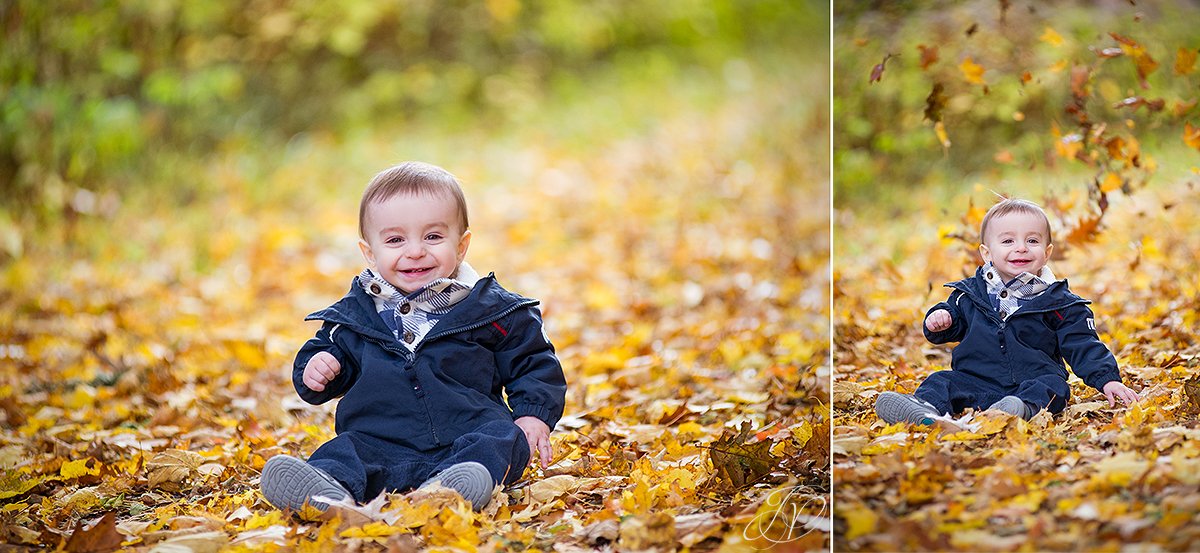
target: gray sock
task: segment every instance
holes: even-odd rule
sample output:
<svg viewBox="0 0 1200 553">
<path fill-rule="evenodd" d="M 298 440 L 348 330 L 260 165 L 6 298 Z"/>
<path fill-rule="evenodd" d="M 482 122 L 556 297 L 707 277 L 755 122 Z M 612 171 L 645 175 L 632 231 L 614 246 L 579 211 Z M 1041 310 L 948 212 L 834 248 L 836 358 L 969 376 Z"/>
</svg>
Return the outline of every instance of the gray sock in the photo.
<svg viewBox="0 0 1200 553">
<path fill-rule="evenodd" d="M 1019 417 L 1028 421 L 1037 412 L 1032 409 L 1022 400 L 1016 396 L 1008 395 L 989 406 L 989 409 L 996 409 Z"/>
<path fill-rule="evenodd" d="M 490 502 L 495 484 L 489 471 L 481 464 L 477 462 L 462 462 L 453 465 L 437 474 L 421 484 L 420 488 L 424 488 L 438 482 L 443 486 L 454 490 L 471 503 L 474 510 L 478 511 L 482 509 Z"/>
<path fill-rule="evenodd" d="M 903 421 L 915 424 L 922 424 L 929 425 L 933 424 L 933 417 L 937 416 L 937 410 L 930 404 L 914 396 L 890 391 L 881 393 L 877 398 L 875 405 L 876 412 L 879 418 L 890 424 Z"/>
</svg>

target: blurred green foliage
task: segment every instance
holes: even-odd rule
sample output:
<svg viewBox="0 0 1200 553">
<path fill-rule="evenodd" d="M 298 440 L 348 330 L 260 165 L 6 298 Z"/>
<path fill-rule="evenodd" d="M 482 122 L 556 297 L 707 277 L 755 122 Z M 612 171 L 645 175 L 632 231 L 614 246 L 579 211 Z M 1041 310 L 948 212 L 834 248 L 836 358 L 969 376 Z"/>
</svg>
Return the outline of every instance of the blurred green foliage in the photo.
<svg viewBox="0 0 1200 553">
<path fill-rule="evenodd" d="M 1142 164 L 1161 151 L 1179 151 L 1185 122 L 1198 120 L 1196 108 L 1186 106 L 1198 98 L 1198 73 L 1176 74 L 1173 67 L 1179 49 L 1195 51 L 1200 43 L 1193 26 L 1200 13 L 1195 3 L 1063 2 L 983 1 L 965 2 L 919 1 L 904 2 L 834 3 L 834 147 L 835 201 L 838 207 L 853 208 L 904 203 L 902 196 L 943 194 L 981 184 L 991 188 L 1003 181 L 1030 182 L 1080 182 L 1112 168 L 1104 158 L 1089 164 L 1065 158 L 1056 149 L 1056 126 L 1061 136 L 1094 132 L 1136 140 L 1141 145 Z M 1126 52 L 1109 58 L 1100 52 L 1121 47 L 1112 33 L 1138 42 L 1158 65 L 1141 86 L 1134 58 Z M 944 104 L 940 114 L 950 146 L 944 148 L 935 131 L 935 120 L 924 112 L 935 82 L 943 85 Z M 1082 110 L 1089 122 L 1082 126 L 1078 115 L 1067 110 L 1073 102 L 1072 69 L 1088 68 Z M 1118 102 L 1135 97 L 1165 101 L 1162 111 L 1115 106 Z M 967 57 L 983 69 L 982 84 L 970 82 L 962 66 Z M 922 48 L 936 51 L 936 59 L 923 67 Z M 878 81 L 872 82 L 872 70 L 890 54 Z M 1192 161 L 1158 159 L 1155 163 L 1188 166 Z"/>
<path fill-rule="evenodd" d="M 111 210 L 126 193 L 149 190 L 183 205 L 202 193 L 205 185 L 191 168 L 213 150 L 240 148 L 274 149 L 313 132 L 336 137 L 383 128 L 408 129 L 417 123 L 462 128 L 505 124 L 536 114 L 545 102 L 590 94 L 591 78 L 667 80 L 696 68 L 719 72 L 730 59 L 760 51 L 794 53 L 806 45 L 806 31 L 823 32 L 828 20 L 826 3 L 785 0 L 685 0 L 662 2 L 627 0 L 563 0 L 527 3 L 520 0 L 450 1 L 185 0 L 10 0 L 0 3 L 0 197 L 4 198 L 0 224 L 33 223 Z"/>
</svg>

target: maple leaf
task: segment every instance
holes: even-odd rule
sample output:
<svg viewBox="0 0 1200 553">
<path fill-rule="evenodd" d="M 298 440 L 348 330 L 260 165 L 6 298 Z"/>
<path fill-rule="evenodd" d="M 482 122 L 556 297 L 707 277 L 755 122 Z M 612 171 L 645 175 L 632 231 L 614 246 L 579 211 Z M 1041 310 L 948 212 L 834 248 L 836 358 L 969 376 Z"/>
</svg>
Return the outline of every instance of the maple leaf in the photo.
<svg viewBox="0 0 1200 553">
<path fill-rule="evenodd" d="M 736 490 L 752 485 L 775 469 L 780 461 L 771 452 L 772 441 L 765 441 L 746 443 L 753 434 L 749 421 L 743 421 L 739 431 L 735 433 L 730 429 L 726 429 L 719 438 L 708 447 L 709 457 L 718 476 L 729 487 Z"/>
</svg>

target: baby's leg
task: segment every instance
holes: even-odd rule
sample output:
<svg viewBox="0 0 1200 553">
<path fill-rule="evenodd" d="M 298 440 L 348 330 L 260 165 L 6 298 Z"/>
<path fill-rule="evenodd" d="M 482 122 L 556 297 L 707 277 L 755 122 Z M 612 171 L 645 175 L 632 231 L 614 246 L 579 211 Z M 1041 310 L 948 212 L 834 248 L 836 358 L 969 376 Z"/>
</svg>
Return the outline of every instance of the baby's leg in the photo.
<svg viewBox="0 0 1200 553">
<path fill-rule="evenodd" d="M 368 435 L 351 431 L 342 433 L 319 448 L 309 460 L 310 464 L 328 473 L 344 485 L 358 502 L 367 502 L 385 491 L 414 488 L 421 483 L 436 464 L 436 458 L 395 444 L 388 443 Z"/>
<path fill-rule="evenodd" d="M 510 484 L 520 479 L 530 459 L 529 446 L 522 430 L 510 420 L 499 420 L 485 423 L 472 432 L 463 435 L 454 441 L 450 449 L 450 454 L 435 467 L 434 474 L 458 463 L 470 461 L 482 464 L 488 471 L 494 483 Z"/>
<path fill-rule="evenodd" d="M 1070 388 L 1067 380 L 1058 375 L 1048 374 L 1021 382 L 1014 395 L 1030 406 L 1034 413 L 1043 409 L 1048 409 L 1053 415 L 1063 411 L 1070 396 Z"/>
<path fill-rule="evenodd" d="M 993 386 L 979 378 L 960 371 L 944 370 L 931 373 L 915 391 L 914 395 L 932 405 L 938 410 L 938 414 L 957 414 L 969 407 L 979 409 L 986 405 L 982 401 L 994 401 L 1003 395 Z"/>
</svg>

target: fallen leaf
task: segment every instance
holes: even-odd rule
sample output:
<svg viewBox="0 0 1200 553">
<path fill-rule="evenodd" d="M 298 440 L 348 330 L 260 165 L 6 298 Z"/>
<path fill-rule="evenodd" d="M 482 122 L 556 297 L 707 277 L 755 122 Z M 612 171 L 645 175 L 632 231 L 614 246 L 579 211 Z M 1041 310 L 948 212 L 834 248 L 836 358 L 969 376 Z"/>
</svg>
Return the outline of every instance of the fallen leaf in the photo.
<svg viewBox="0 0 1200 553">
<path fill-rule="evenodd" d="M 85 553 L 111 551 L 119 547 L 124 540 L 123 535 L 117 530 L 116 513 L 111 511 L 94 520 L 85 526 L 83 519 L 77 522 L 75 528 L 62 546 L 64 550 L 73 553 Z"/>
</svg>

